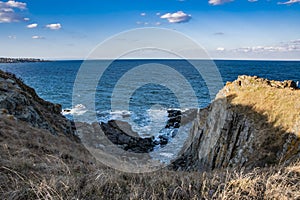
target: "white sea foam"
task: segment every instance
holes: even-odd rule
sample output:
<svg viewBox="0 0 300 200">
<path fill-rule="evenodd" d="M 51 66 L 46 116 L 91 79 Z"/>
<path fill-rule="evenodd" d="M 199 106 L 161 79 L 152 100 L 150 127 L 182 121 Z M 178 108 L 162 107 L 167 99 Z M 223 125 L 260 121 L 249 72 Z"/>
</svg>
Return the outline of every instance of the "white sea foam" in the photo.
<svg viewBox="0 0 300 200">
<path fill-rule="evenodd" d="M 126 110 L 102 111 L 97 113 L 98 120 L 101 122 L 105 122 L 106 123 L 110 120 L 118 120 L 128 122 L 132 127 L 133 131 L 138 132 L 141 137 L 156 136 L 159 134 L 160 130 L 164 128 L 166 123 L 168 119 L 168 116 L 167 109 L 159 108 L 156 106 L 153 107 L 140 113 L 138 113 Z"/>
<path fill-rule="evenodd" d="M 145 114 L 146 118 L 141 120 L 137 119 L 137 116 L 133 115 L 135 121 L 139 121 L 139 123 L 132 123 L 132 129 L 137 132 L 138 132 L 140 136 L 158 136 L 160 131 L 165 127 L 166 122 L 168 119 L 168 114 L 166 109 L 162 109 L 154 107 L 155 108 L 148 109 Z"/>
<path fill-rule="evenodd" d="M 117 110 L 115 111 L 111 111 L 110 114 L 112 119 L 121 119 L 119 120 L 130 117 L 132 113 L 132 112 L 124 110 Z"/>
<path fill-rule="evenodd" d="M 62 112 L 63 115 L 82 115 L 87 112 L 87 111 L 86 107 L 82 104 L 79 104 L 75 105 L 75 107 L 71 109 L 64 109 Z"/>
<path fill-rule="evenodd" d="M 159 155 L 169 158 L 171 158 L 175 155 L 172 153 L 160 153 Z"/>
</svg>

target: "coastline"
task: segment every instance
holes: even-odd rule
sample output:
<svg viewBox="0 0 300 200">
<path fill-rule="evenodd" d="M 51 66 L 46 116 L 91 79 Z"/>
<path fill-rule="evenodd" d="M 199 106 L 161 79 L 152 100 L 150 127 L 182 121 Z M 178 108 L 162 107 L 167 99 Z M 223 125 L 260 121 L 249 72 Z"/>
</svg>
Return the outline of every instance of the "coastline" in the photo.
<svg viewBox="0 0 300 200">
<path fill-rule="evenodd" d="M 0 57 L 0 63 L 21 63 L 36 62 L 52 62 L 49 60 L 40 59 L 34 58 L 10 58 Z"/>
</svg>

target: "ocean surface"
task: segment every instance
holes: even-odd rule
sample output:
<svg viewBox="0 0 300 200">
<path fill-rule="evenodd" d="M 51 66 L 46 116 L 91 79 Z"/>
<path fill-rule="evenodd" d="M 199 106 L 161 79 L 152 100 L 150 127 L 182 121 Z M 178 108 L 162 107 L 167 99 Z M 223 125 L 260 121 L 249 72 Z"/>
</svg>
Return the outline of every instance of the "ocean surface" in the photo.
<svg viewBox="0 0 300 200">
<path fill-rule="evenodd" d="M 112 62 L 106 61 L 60 61 L 33 63 L 0 64 L 0 70 L 14 73 L 30 86 L 44 99 L 56 103 L 61 104 L 64 110 L 63 114 L 70 119 L 78 119 L 89 122 L 106 122 L 112 118 L 129 122 L 132 126 L 141 136 L 158 135 L 164 131 L 169 132 L 164 127 L 168 119 L 167 109 L 179 109 L 183 110 L 195 107 L 202 108 L 207 106 L 226 82 L 235 80 L 238 75 L 251 75 L 276 80 L 289 80 L 300 81 L 300 62 L 294 61 L 214 61 L 193 61 L 193 64 L 184 60 L 120 60 Z M 167 149 L 159 154 L 168 157 L 172 149 Z M 81 94 L 75 91 L 81 86 L 85 91 Z M 188 136 L 182 136 L 182 141 Z M 200 66 L 200 70 L 195 65 Z"/>
<path fill-rule="evenodd" d="M 130 99 L 128 99 L 129 109 L 123 110 L 112 110 L 111 103 L 113 96 L 113 92 L 121 78 L 137 67 L 147 64 L 147 67 L 167 80 L 176 84 L 181 88 L 182 81 L 176 79 L 179 77 L 174 77 L 172 73 L 160 72 L 159 64 L 167 66 L 179 72 L 183 77 L 191 86 L 197 98 L 199 108 L 207 106 L 216 94 L 211 94 L 207 86 L 207 80 L 204 80 L 201 74 L 197 71 L 193 65 L 183 60 L 120 60 L 112 62 L 109 66 L 106 61 L 90 61 L 94 69 L 105 69 L 98 79 L 95 87 L 95 81 L 86 82 L 92 85 L 83 87 L 94 91 L 96 97 L 90 102 L 94 102 L 98 121 L 106 121 L 113 118 L 120 118 L 122 114 L 127 117 L 131 116 L 136 122 L 140 122 L 142 126 L 146 124 L 149 116 L 162 115 L 167 108 L 182 108 L 178 99 L 178 94 L 165 86 L 161 85 L 155 78 L 152 82 L 147 83 L 136 88 L 131 93 Z M 53 62 L 27 63 L 18 63 L 8 64 L 0 63 L 0 69 L 8 72 L 12 72 L 22 79 L 25 83 L 34 88 L 41 97 L 49 101 L 63 105 L 63 109 L 67 109 L 70 111 L 65 113 L 70 119 L 74 115 L 79 115 L 84 112 L 87 105 L 82 104 L 72 105 L 72 97 L 75 81 L 78 76 L 79 69 L 83 66 L 83 61 L 55 61 Z M 222 61 L 218 60 L 214 62 L 221 76 L 222 85 L 218 84 L 215 90 L 217 91 L 228 81 L 232 81 L 236 79 L 238 75 L 254 75 L 265 78 L 276 80 L 289 80 L 300 81 L 300 62 L 294 61 Z M 133 90 L 132 85 L 136 84 L 154 75 L 147 72 L 143 74 L 140 73 L 133 77 L 132 72 L 126 82 L 121 85 L 125 91 L 129 90 Z M 197 61 L 203 66 L 207 65 L 207 61 Z M 134 83 L 129 83 L 128 80 L 136 79 Z M 118 98 L 122 99 L 123 97 L 119 95 L 114 95 Z M 186 94 L 188 104 L 190 96 Z M 88 73 L 83 77 L 90 76 Z M 87 100 L 86 104 L 91 104 Z M 181 93 L 186 92 L 182 89 Z"/>
<path fill-rule="evenodd" d="M 174 77 L 172 73 L 161 72 L 157 64 L 165 65 L 179 72 L 183 77 L 191 86 L 197 98 L 199 108 L 207 106 L 216 94 L 210 94 L 207 82 L 194 66 L 183 60 L 119 60 L 113 62 L 108 66 L 101 64 L 106 61 L 91 61 L 94 68 L 106 68 L 102 75 L 99 79 L 95 93 L 95 98 L 85 104 L 94 103 L 98 121 L 106 121 L 110 119 L 119 119 L 123 116 L 133 118 L 133 120 L 143 126 L 147 125 L 151 120 L 151 116 L 161 118 L 160 115 L 163 115 L 163 119 L 166 119 L 165 110 L 169 108 L 182 108 L 177 94 L 166 86 L 161 85 L 157 80 L 147 83 L 136 88 L 128 100 L 129 105 L 127 110 L 112 110 L 111 101 L 113 97 L 113 93 L 120 79 L 135 68 L 147 64 L 147 67 L 154 71 L 167 80 L 176 84 L 181 87 L 181 81 L 176 82 L 178 77 Z M 79 115 L 86 111 L 84 103 L 76 105 L 72 105 L 72 95 L 76 78 L 83 61 L 56 61 L 52 62 L 30 63 L 0 64 L 0 70 L 14 73 L 19 77 L 27 84 L 35 89 L 39 96 L 47 100 L 62 105 L 63 109 L 67 109 L 71 112 L 66 112 L 67 117 L 72 118 L 72 115 Z M 222 85 L 217 85 L 215 91 L 217 91 L 228 81 L 232 81 L 236 79 L 238 75 L 254 75 L 265 78 L 276 80 L 289 80 L 300 81 L 300 62 L 294 61 L 221 61 L 219 60 L 214 62 L 221 76 Z M 141 82 L 150 76 L 149 73 L 139 74 L 135 77 L 131 74 L 130 80 L 135 79 L 135 82 Z M 122 90 L 132 90 L 131 83 L 126 82 L 122 86 Z M 197 61 L 203 66 L 212 67 L 205 61 Z M 187 93 L 185 103 L 188 105 L 190 97 Z M 116 95 L 121 99 L 120 95 Z M 114 102 L 118 102 L 117 98 Z"/>
</svg>

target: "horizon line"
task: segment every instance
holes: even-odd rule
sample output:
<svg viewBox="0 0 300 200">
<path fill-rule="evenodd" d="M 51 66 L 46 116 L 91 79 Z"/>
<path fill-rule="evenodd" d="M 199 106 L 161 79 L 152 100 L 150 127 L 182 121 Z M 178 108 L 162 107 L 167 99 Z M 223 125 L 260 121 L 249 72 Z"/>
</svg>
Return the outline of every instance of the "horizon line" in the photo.
<svg viewBox="0 0 300 200">
<path fill-rule="evenodd" d="M 300 60 L 300 58 L 296 59 L 285 59 L 279 58 L 281 59 L 271 58 L 257 58 L 259 59 L 251 58 L 210 58 L 212 59 L 204 58 L 116 58 L 99 58 L 90 59 L 80 58 L 52 58 L 32 57 L 3 57 L 1 56 L 0 58 L 11 59 L 38 59 L 46 61 L 95 61 L 100 60 L 98 61 L 104 60 L 102 61 L 121 60 L 199 60 L 224 61 L 292 61 L 299 62 Z"/>
<path fill-rule="evenodd" d="M 66 58 L 64 59 L 46 59 L 44 60 L 57 61 L 99 61 L 124 60 L 197 60 L 201 61 L 201 60 L 205 61 L 209 60 L 214 61 L 289 61 L 300 62 L 300 58 L 298 59 L 262 59 L 236 58 L 214 58 L 210 59 L 198 58 L 197 59 L 193 58 L 121 58 L 117 59 L 113 58 L 100 59 L 94 58 L 96 59 L 75 59 L 69 58 L 71 59 Z"/>
</svg>

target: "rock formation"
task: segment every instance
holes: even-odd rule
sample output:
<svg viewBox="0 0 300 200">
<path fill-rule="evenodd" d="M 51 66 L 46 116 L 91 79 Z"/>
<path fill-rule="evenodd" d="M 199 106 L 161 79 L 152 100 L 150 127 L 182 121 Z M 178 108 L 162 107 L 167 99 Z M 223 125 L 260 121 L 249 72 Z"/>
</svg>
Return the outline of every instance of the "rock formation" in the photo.
<svg viewBox="0 0 300 200">
<path fill-rule="evenodd" d="M 237 80 L 231 83 L 227 83 L 225 87 L 220 91 L 216 98 L 209 107 L 200 111 L 191 131 L 190 135 L 191 145 L 182 150 L 182 154 L 178 159 L 174 161 L 171 167 L 177 170 L 195 170 L 199 171 L 230 167 L 237 168 L 243 167 L 248 168 L 261 167 L 284 162 L 289 162 L 300 157 L 300 142 L 299 138 L 300 130 L 300 92 L 293 81 L 271 81 L 257 77 L 239 76 Z"/>
<path fill-rule="evenodd" d="M 180 110 L 171 110 L 166 111 L 168 112 L 168 121 L 166 122 L 165 129 L 169 129 L 172 134 L 171 135 L 161 134 L 156 138 L 154 136 L 148 137 L 143 138 L 139 136 L 139 134 L 133 131 L 130 125 L 126 122 L 115 120 L 111 120 L 106 123 L 100 123 L 101 130 L 96 128 L 96 124 L 93 125 L 93 131 L 92 129 L 93 134 L 87 133 L 83 137 L 90 137 L 87 135 L 92 135 L 96 133 L 100 137 L 106 137 L 114 144 L 126 151 L 138 153 L 148 153 L 154 150 L 155 147 L 158 146 L 162 147 L 168 143 L 170 139 L 176 135 L 177 130 L 180 126 L 182 113 Z M 81 127 L 83 125 L 77 122 L 77 127 Z M 95 141 L 98 139 L 94 138 L 93 139 L 89 139 L 89 141 Z M 193 114 L 194 112 L 189 113 L 183 113 L 189 115 Z M 77 130 L 81 132 L 84 130 L 81 128 Z M 99 142 L 103 142 L 103 138 L 102 140 L 98 140 Z M 97 144 L 93 144 L 92 146 L 97 146 Z M 85 124 L 84 128 L 88 127 Z M 100 132 L 104 132 L 101 135 Z M 83 135 L 82 133 L 79 135 Z"/>
<path fill-rule="evenodd" d="M 76 134 L 73 123 L 60 114 L 61 110 L 61 105 L 53 104 L 42 99 L 36 94 L 34 90 L 26 85 L 12 74 L 6 73 L 0 70 L 0 161 L 1 187 L 16 188 L 14 183 L 25 179 L 25 175 L 31 178 L 42 177 L 46 180 L 50 180 L 52 176 L 59 175 L 60 177 L 66 176 L 71 172 L 82 173 L 94 166 L 95 160 L 82 144 Z M 18 171 L 18 176 L 12 181 L 11 169 Z M 30 195 L 26 197 L 26 191 L 21 198 L 30 199 Z M 12 196 L 7 199 L 15 199 L 16 197 Z M 34 173 L 39 175 L 32 175 Z"/>
<path fill-rule="evenodd" d="M 34 127 L 47 130 L 53 134 L 57 134 L 62 133 L 70 136 L 76 139 L 75 134 L 75 127 L 72 122 L 71 122 L 61 115 L 61 105 L 48 102 L 40 98 L 36 93 L 34 89 L 26 85 L 19 79 L 15 77 L 15 75 L 7 73 L 0 71 L 0 115 L 9 116 L 14 119 L 26 122 Z"/>
</svg>

